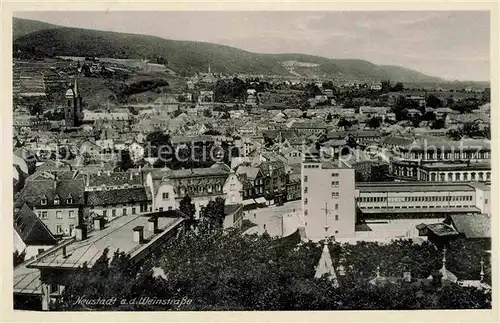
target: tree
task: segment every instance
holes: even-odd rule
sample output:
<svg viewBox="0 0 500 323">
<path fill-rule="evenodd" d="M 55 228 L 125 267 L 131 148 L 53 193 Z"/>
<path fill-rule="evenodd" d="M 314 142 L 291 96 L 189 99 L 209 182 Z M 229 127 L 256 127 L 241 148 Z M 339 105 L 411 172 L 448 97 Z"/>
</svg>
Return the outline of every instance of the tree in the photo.
<svg viewBox="0 0 500 323">
<path fill-rule="evenodd" d="M 204 117 L 211 118 L 212 116 L 212 112 L 209 110 L 207 109 L 203 111 L 203 115 Z"/>
<path fill-rule="evenodd" d="M 427 111 L 427 113 L 426 111 L 422 117 L 422 120 L 425 121 L 435 121 L 436 119 L 436 115 L 435 113 L 431 111 Z"/>
<path fill-rule="evenodd" d="M 458 141 L 462 138 L 461 132 L 456 129 L 451 129 L 447 131 L 447 137 L 448 137 L 453 140 Z"/>
<path fill-rule="evenodd" d="M 442 102 L 438 97 L 433 94 L 432 94 L 428 96 L 426 100 L 426 106 L 428 107 L 435 108 L 433 109 L 438 108 L 443 106 Z"/>
<path fill-rule="evenodd" d="M 161 131 L 153 131 L 146 136 L 146 143 L 147 141 L 149 146 L 146 150 L 148 157 L 152 157 L 163 158 L 165 162 L 165 160 L 172 158 L 173 150 L 170 139 L 170 136 Z"/>
<path fill-rule="evenodd" d="M 381 82 L 381 88 L 382 86 L 381 92 L 386 93 L 390 91 L 391 89 L 391 81 L 389 80 L 385 80 Z"/>
<path fill-rule="evenodd" d="M 130 154 L 128 150 L 122 150 L 121 153 L 121 158 L 118 164 L 118 168 L 122 171 L 126 171 L 129 169 L 134 167 L 135 166 L 132 160 L 131 159 Z"/>
<path fill-rule="evenodd" d="M 445 128 L 445 120 L 443 119 L 440 119 L 433 121 L 430 127 L 432 129 L 441 129 Z"/>
<path fill-rule="evenodd" d="M 40 116 L 43 112 L 43 108 L 40 102 L 36 102 L 36 103 L 30 105 L 29 107 L 29 111 L 32 116 Z"/>
<path fill-rule="evenodd" d="M 352 126 L 352 122 L 351 122 L 348 120 L 344 118 L 340 118 L 337 124 L 338 127 L 342 127 L 346 129 L 348 129 Z"/>
<path fill-rule="evenodd" d="M 201 219 L 200 219 L 204 229 L 208 230 L 209 232 L 220 231 L 223 227 L 223 223 L 225 215 L 224 211 L 225 199 L 218 197 L 214 201 L 210 201 L 207 206 L 202 209 L 202 215 Z"/>
<path fill-rule="evenodd" d="M 374 116 L 369 120 L 367 124 L 370 128 L 375 129 L 380 127 L 381 123 L 381 118 L 379 117 Z"/>
<path fill-rule="evenodd" d="M 430 241 L 416 244 L 409 240 L 395 240 L 386 244 L 361 241 L 356 244 L 343 244 L 327 241 L 334 268 L 345 267 L 345 276 L 337 275 L 340 285 L 335 289 L 327 278 L 314 279 L 314 273 L 323 247 L 322 243 L 307 242 L 298 244 L 298 240 L 274 239 L 269 236 L 244 235 L 237 229 L 223 231 L 193 230 L 186 233 L 170 243 L 159 248 L 140 266 L 131 266 L 127 256 L 116 253 L 110 262 L 106 251 L 92 268 L 81 268 L 67 283 L 57 310 L 89 310 L 75 301 L 81 296 L 90 299 L 106 298 L 131 299 L 143 296 L 160 299 L 181 298 L 186 295 L 194 301 L 182 307 L 167 305 L 122 305 L 119 301 L 111 306 L 92 305 L 89 309 L 124 310 L 358 310 L 448 309 L 461 308 L 475 309 L 491 307 L 491 293 L 454 284 L 442 284 L 438 274 L 435 280 L 426 280 L 430 273 L 434 275 L 441 266 L 442 253 Z M 452 264 L 459 263 L 461 259 L 477 260 L 484 248 L 465 240 L 449 246 L 449 269 L 460 278 L 471 279 L 463 275 L 468 271 L 475 276 L 474 270 L 467 269 L 472 263 L 465 262 L 461 268 L 451 268 Z M 398 281 L 373 286 L 367 282 L 374 276 L 379 265 L 381 276 L 402 278 L 404 271 L 409 271 L 414 279 L 410 282 Z M 167 278 L 153 278 L 151 272 L 152 266 L 162 269 Z M 485 272 L 491 271 L 491 263 L 485 263 Z"/>
<path fill-rule="evenodd" d="M 473 137 L 480 135 L 479 125 L 475 122 L 467 122 L 463 124 L 462 130 L 462 134 L 464 135 L 472 138 Z"/>
<path fill-rule="evenodd" d="M 194 203 L 192 203 L 192 198 L 188 195 L 186 195 L 179 203 L 179 211 L 180 211 L 186 215 L 185 222 L 186 220 L 186 227 L 190 228 L 194 223 L 195 219 L 194 217 L 196 213 L 196 209 Z"/>
<path fill-rule="evenodd" d="M 404 86 L 402 82 L 397 82 L 391 90 L 391 91 L 395 92 L 399 92 L 404 90 Z"/>
</svg>

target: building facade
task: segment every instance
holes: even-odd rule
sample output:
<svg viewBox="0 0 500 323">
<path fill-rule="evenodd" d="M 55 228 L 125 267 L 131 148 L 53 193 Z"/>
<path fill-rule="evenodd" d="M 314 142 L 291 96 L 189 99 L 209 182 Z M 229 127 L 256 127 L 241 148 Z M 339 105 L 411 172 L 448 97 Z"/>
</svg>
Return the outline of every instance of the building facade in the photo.
<svg viewBox="0 0 500 323">
<path fill-rule="evenodd" d="M 309 239 L 323 239 L 325 235 L 342 238 L 354 236 L 356 219 L 355 204 L 355 190 L 354 169 L 348 167 L 340 161 L 335 162 L 331 161 L 322 162 L 315 158 L 309 158 L 306 156 L 302 163 L 301 174 L 302 172 L 302 207 L 304 218 L 306 234 Z"/>
<path fill-rule="evenodd" d="M 83 175 L 70 171 L 63 172 L 46 172 L 37 177 L 36 179 L 27 181 L 14 204 L 15 212 L 18 212 L 25 202 L 41 220 L 54 236 L 71 236 L 74 229 L 82 222 L 82 212 L 84 205 L 84 192 L 85 182 Z"/>
<path fill-rule="evenodd" d="M 491 166 L 490 162 L 491 154 L 490 142 L 487 140 L 463 140 L 459 142 L 435 142 L 427 141 L 419 142 L 400 148 L 400 155 L 392 160 L 391 165 L 391 172 L 396 180 L 411 181 L 452 182 L 491 182 Z"/>
<path fill-rule="evenodd" d="M 199 218 L 201 209 L 206 206 L 209 202 L 216 199 L 217 197 L 226 198 L 223 188 L 230 173 L 229 167 L 221 163 L 215 163 L 212 167 L 208 168 L 189 169 L 183 170 L 167 171 L 155 175 L 150 172 L 147 176 L 147 184 L 153 198 L 153 210 L 158 211 L 176 210 L 179 206 L 179 202 L 187 195 L 191 196 L 192 201 L 195 205 L 196 209 L 195 217 Z"/>
<path fill-rule="evenodd" d="M 423 182 L 373 182 L 369 183 L 356 183 L 356 197 L 358 212 L 364 219 L 375 218 L 441 218 L 448 214 L 473 214 L 490 212 L 490 191 L 488 186 L 477 183 L 445 183 L 435 182 L 431 183 Z"/>
</svg>

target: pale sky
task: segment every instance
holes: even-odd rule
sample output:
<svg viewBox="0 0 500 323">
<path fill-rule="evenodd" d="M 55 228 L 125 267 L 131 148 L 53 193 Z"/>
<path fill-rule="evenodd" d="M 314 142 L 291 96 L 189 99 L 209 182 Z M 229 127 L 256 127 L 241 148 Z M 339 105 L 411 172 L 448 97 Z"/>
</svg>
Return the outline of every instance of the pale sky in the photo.
<svg viewBox="0 0 500 323">
<path fill-rule="evenodd" d="M 488 11 L 423 11 L 391 12 L 387 11 L 369 12 L 340 11 L 334 12 L 315 11 L 299 12 L 225 12 L 221 11 L 201 12 L 192 11 L 176 12 L 60 12 L 16 12 L 16 17 L 38 20 L 64 26 L 152 35 L 168 39 L 210 42 L 227 45 L 254 52 L 267 53 L 300 53 L 317 55 L 332 58 L 360 58 L 379 64 L 401 65 L 429 75 L 450 79 L 488 81 L 490 72 L 490 17 Z"/>
</svg>

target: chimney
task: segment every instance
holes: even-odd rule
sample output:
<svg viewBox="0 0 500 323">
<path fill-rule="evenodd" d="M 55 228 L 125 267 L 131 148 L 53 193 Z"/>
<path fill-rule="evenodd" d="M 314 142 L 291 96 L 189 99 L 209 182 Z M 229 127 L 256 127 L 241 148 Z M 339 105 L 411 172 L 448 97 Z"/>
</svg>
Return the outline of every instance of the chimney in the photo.
<svg viewBox="0 0 500 323">
<path fill-rule="evenodd" d="M 411 273 L 410 271 L 406 271 L 403 273 L 403 277 L 404 281 L 409 282 L 411 282 Z"/>
<path fill-rule="evenodd" d="M 142 226 L 137 226 L 133 228 L 133 241 L 137 243 L 142 244 L 144 241 L 144 227 Z"/>
<path fill-rule="evenodd" d="M 152 217 L 148 219 L 148 231 L 155 233 L 158 229 L 158 217 Z"/>
<path fill-rule="evenodd" d="M 86 239 L 87 234 L 87 230 L 86 227 L 82 226 L 79 226 L 75 228 L 75 236 L 77 241 L 81 241 Z"/>
<path fill-rule="evenodd" d="M 102 222 L 102 218 L 100 217 L 95 217 L 94 220 L 94 230 L 99 231 L 103 229 Z"/>
<path fill-rule="evenodd" d="M 67 250 L 66 246 L 63 246 L 62 248 L 62 252 L 63 258 L 67 258 L 68 254 L 67 256 Z"/>
</svg>

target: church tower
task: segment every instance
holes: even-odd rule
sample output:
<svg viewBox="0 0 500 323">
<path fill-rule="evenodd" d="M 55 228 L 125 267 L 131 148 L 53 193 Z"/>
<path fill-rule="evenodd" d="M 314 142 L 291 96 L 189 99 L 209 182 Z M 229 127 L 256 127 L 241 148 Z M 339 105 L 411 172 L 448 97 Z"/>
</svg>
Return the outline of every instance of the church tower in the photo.
<svg viewBox="0 0 500 323">
<path fill-rule="evenodd" d="M 76 77 L 73 88 L 69 88 L 66 92 L 66 98 L 67 104 L 65 108 L 65 123 L 66 127 L 76 127 L 81 124 L 83 112 L 82 111 L 82 98 L 79 92 L 78 87 L 78 81 Z"/>
</svg>

